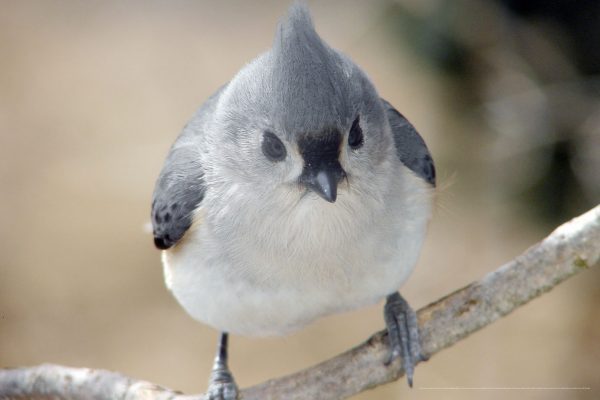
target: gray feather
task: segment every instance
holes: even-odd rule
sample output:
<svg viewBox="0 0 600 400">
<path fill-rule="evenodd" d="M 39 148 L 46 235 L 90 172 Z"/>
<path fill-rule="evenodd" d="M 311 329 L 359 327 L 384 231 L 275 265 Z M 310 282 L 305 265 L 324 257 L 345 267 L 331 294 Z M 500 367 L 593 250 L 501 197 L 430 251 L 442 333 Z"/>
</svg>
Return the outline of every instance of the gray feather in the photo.
<svg viewBox="0 0 600 400">
<path fill-rule="evenodd" d="M 350 83 L 346 73 L 350 68 L 347 60 L 323 41 L 316 32 L 307 6 L 301 2 L 296 2 L 290 9 L 287 16 L 279 24 L 271 51 L 271 74 L 273 93 L 273 114 L 283 117 L 282 125 L 285 131 L 297 131 L 300 126 L 305 132 L 318 131 L 335 116 L 340 121 L 351 117 L 347 115 L 349 108 L 349 95 Z"/>
<path fill-rule="evenodd" d="M 204 197 L 206 190 L 204 179 L 204 172 L 199 158 L 198 136 L 205 134 L 203 127 L 205 118 L 211 114 L 222 90 L 221 88 L 203 104 L 194 117 L 186 126 L 173 145 L 170 150 L 156 184 L 153 196 L 151 216 L 153 228 L 154 242 L 159 249 L 168 249 L 179 241 L 192 224 L 194 211 L 199 207 Z"/>
<path fill-rule="evenodd" d="M 434 163 L 429 151 L 424 141 L 411 123 L 388 102 L 382 98 L 382 101 L 392 130 L 397 154 L 401 162 L 419 176 L 435 187 L 436 181 L 436 176 Z"/>
</svg>

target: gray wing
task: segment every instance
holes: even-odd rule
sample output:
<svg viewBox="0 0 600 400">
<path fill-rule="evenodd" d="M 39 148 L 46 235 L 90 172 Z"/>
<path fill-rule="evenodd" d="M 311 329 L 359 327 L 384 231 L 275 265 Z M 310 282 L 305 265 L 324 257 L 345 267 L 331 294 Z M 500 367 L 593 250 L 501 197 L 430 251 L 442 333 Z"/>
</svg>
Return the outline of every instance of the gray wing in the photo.
<svg viewBox="0 0 600 400">
<path fill-rule="evenodd" d="M 166 249 L 172 246 L 181 239 L 192 223 L 193 211 L 200 205 L 205 193 L 202 168 L 198 160 L 197 153 L 191 145 L 178 146 L 176 142 L 169 153 L 162 171 L 157 181 L 154 192 L 151 213 L 153 228 L 154 242 L 157 248 Z"/>
<path fill-rule="evenodd" d="M 434 163 L 429 151 L 423 139 L 410 122 L 389 103 L 385 100 L 381 98 L 392 130 L 397 154 L 402 163 L 420 177 L 433 186 L 436 184 L 436 175 Z"/>
<path fill-rule="evenodd" d="M 222 88 L 200 108 L 194 117 L 186 126 L 171 148 L 155 186 L 153 197 L 151 215 L 155 247 L 162 249 L 168 249 L 179 241 L 190 227 L 193 221 L 193 212 L 200 206 L 206 191 L 205 183 L 203 178 L 204 174 L 199 155 L 202 140 L 200 136 L 204 134 L 206 116 L 211 115 Z"/>
</svg>

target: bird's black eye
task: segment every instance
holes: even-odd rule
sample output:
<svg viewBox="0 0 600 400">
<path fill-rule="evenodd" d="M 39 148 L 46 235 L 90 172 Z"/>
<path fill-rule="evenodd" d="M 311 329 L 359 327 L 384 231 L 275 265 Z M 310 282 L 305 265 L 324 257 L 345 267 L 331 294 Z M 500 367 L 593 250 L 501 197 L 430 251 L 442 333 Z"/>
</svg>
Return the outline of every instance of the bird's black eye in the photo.
<svg viewBox="0 0 600 400">
<path fill-rule="evenodd" d="M 364 142 L 364 138 L 362 130 L 359 123 L 359 117 L 357 116 L 352 125 L 349 133 L 348 140 L 348 144 L 351 148 L 355 150 L 361 147 Z"/>
<path fill-rule="evenodd" d="M 279 138 L 271 132 L 267 131 L 263 135 L 262 146 L 262 150 L 265 156 L 271 161 L 275 162 L 284 160 L 287 154 L 285 146 Z"/>
</svg>

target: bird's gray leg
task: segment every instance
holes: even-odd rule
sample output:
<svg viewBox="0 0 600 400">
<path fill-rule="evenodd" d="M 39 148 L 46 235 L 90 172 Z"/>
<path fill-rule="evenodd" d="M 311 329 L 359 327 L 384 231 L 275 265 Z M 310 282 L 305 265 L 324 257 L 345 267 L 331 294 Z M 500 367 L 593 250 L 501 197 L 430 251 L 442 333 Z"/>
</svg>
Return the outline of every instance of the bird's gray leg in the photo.
<svg viewBox="0 0 600 400">
<path fill-rule="evenodd" d="M 386 366 L 399 356 L 402 358 L 403 367 L 410 387 L 412 388 L 414 368 L 418 362 L 428 360 L 421 352 L 421 349 L 416 314 L 403 297 L 397 292 L 388 296 L 384 309 L 384 317 L 388 332 L 388 336 L 390 352 L 385 362 Z"/>
<path fill-rule="evenodd" d="M 228 341 L 228 335 L 226 332 L 222 332 L 219 340 L 217 352 L 214 362 L 206 398 L 208 400 L 236 400 L 238 397 L 238 388 L 228 367 L 227 362 L 228 355 L 227 351 Z"/>
</svg>

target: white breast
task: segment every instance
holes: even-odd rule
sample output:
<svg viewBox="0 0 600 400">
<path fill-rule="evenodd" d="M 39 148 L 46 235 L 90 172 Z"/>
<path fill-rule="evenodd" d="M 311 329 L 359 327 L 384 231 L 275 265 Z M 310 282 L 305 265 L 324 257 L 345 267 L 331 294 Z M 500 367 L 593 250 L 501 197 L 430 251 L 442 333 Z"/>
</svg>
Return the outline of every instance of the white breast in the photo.
<svg viewBox="0 0 600 400">
<path fill-rule="evenodd" d="M 338 200 L 333 205 L 318 198 L 306 198 L 292 208 L 284 208 L 266 213 L 235 210 L 235 201 L 227 204 L 228 210 L 220 210 L 193 227 L 179 244 L 162 254 L 167 285 L 181 304 L 192 317 L 222 331 L 245 335 L 270 335 L 283 334 L 301 327 L 318 317 L 375 303 L 399 288 L 409 276 L 417 260 L 430 214 L 431 190 L 427 184 L 404 168 L 401 179 L 379 183 L 390 185 L 384 198 L 366 200 L 358 194 L 340 187 Z M 236 217 L 235 221 L 222 220 L 232 215 Z"/>
</svg>

